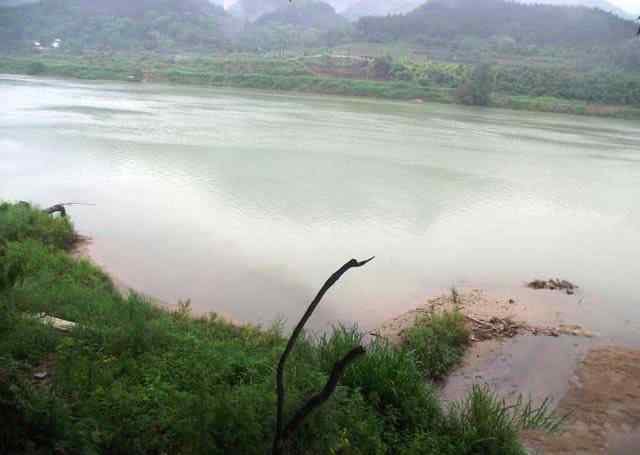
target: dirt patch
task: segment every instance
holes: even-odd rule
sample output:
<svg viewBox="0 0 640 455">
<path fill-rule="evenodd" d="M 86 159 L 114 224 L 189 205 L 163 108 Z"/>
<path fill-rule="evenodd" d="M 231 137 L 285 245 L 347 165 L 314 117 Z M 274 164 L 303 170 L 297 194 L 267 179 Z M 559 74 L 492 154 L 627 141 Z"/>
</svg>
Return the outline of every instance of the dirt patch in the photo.
<svg viewBox="0 0 640 455">
<path fill-rule="evenodd" d="M 640 351 L 614 347 L 592 349 L 580 365 L 570 385 L 568 393 L 560 402 L 558 412 L 569 415 L 565 429 L 561 434 L 550 436 L 537 433 L 529 433 L 525 435 L 525 440 L 530 447 L 547 455 L 560 455 L 569 454 L 588 455 L 603 454 L 620 455 L 640 452 L 640 442 L 637 437 L 640 426 Z"/>
</svg>

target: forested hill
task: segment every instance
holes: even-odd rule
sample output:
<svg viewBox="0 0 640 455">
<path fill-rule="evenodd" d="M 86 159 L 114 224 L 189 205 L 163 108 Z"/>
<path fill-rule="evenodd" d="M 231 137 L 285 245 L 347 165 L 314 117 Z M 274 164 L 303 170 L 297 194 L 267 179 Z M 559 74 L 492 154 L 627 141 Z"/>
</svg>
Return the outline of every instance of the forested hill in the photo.
<svg viewBox="0 0 640 455">
<path fill-rule="evenodd" d="M 455 40 L 465 37 L 484 39 L 497 38 L 514 41 L 520 45 L 529 45 L 545 46 L 550 45 L 579 47 L 612 45 L 630 40 L 637 31 L 637 25 L 612 14 L 598 9 L 570 6 L 528 5 L 502 0 L 433 0 L 405 15 L 362 18 L 356 25 L 359 36 L 369 41 L 382 42 L 401 40 L 430 43 L 434 41 Z"/>
<path fill-rule="evenodd" d="M 84 0 L 44 0 L 39 3 L 9 8 L 0 8 L 0 46 L 6 49 L 17 50 L 30 48 L 36 40 L 46 46 L 58 38 L 66 50 L 92 49 L 113 50 L 167 50 L 185 48 L 191 49 L 220 47 L 226 39 L 225 28 L 230 27 L 230 18 L 221 7 L 212 4 L 207 0 L 110 0 L 106 1 Z"/>
</svg>

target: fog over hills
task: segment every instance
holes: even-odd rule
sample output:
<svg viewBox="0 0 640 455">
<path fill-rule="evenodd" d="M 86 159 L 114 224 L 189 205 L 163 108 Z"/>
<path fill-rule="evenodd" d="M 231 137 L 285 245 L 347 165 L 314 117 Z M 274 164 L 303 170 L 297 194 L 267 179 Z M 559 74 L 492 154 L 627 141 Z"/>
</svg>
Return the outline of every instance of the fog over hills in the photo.
<svg viewBox="0 0 640 455">
<path fill-rule="evenodd" d="M 352 20 L 365 16 L 385 16 L 391 14 L 403 14 L 409 12 L 425 3 L 425 0 L 326 0 L 339 13 Z M 601 9 L 627 19 L 635 18 L 633 14 L 607 0 L 513 0 L 528 4 L 544 4 L 564 6 L 583 6 Z M 249 18 L 254 21 L 262 13 L 273 11 L 284 3 L 289 0 L 233 0 L 231 10 L 239 13 L 245 9 Z M 223 0 L 211 0 L 217 2 L 223 2 Z"/>
<path fill-rule="evenodd" d="M 623 8 L 618 7 L 606 0 L 518 0 L 522 3 L 531 4 L 545 4 L 563 6 L 583 6 L 587 7 L 598 8 L 604 11 L 610 12 L 626 19 L 634 19 L 633 15 L 629 12 L 622 9 Z"/>
</svg>

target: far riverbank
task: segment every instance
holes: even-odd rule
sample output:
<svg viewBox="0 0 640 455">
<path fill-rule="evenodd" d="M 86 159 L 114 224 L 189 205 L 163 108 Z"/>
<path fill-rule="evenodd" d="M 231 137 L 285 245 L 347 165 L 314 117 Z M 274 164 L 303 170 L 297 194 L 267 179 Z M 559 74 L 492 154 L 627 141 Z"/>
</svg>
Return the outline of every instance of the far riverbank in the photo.
<svg viewBox="0 0 640 455">
<path fill-rule="evenodd" d="M 83 80 L 123 81 L 133 83 L 156 82 L 205 87 L 225 87 L 296 93 L 306 93 L 350 97 L 362 97 L 406 101 L 414 103 L 430 103 L 463 104 L 454 87 L 434 84 L 425 86 L 415 81 L 391 80 L 365 80 L 352 77 L 341 77 L 337 68 L 320 70 L 294 59 L 239 58 L 230 60 L 195 58 L 175 60 L 156 57 L 117 57 L 103 56 L 81 57 L 68 55 L 58 56 L 10 56 L 0 58 L 0 73 L 39 76 L 58 77 Z M 532 96 L 502 91 L 496 86 L 496 91 L 491 95 L 488 107 L 530 111 L 631 119 L 640 119 L 640 108 L 633 105 L 609 104 L 546 95 Z"/>
</svg>

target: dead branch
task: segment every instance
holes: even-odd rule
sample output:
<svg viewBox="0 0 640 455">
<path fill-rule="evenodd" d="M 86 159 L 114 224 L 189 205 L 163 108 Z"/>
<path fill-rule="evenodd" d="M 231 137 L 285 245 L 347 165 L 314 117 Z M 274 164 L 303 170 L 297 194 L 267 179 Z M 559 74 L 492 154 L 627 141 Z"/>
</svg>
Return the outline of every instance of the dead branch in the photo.
<svg viewBox="0 0 640 455">
<path fill-rule="evenodd" d="M 67 213 L 65 207 L 77 205 L 94 206 L 95 204 L 75 202 L 68 202 L 56 204 L 50 207 L 43 210 L 46 213 L 51 215 L 56 213 L 60 213 L 61 217 L 66 217 Z"/>
<path fill-rule="evenodd" d="M 464 316 L 464 317 L 469 320 L 479 325 L 492 328 L 493 326 L 493 325 L 487 322 L 483 321 L 480 320 L 467 315 Z"/>
<path fill-rule="evenodd" d="M 306 404 L 299 409 L 285 428 L 283 434 L 283 440 L 290 438 L 304 421 L 308 415 L 327 401 L 331 396 L 335 390 L 347 367 L 360 356 L 364 355 L 366 352 L 362 346 L 358 346 L 349 352 L 346 356 L 336 363 L 328 381 L 322 391 L 308 400 Z"/>
<path fill-rule="evenodd" d="M 304 327 L 328 290 L 350 269 L 364 266 L 375 258 L 373 257 L 363 261 L 358 261 L 354 259 L 348 262 L 338 270 L 327 280 L 311 303 L 292 333 L 289 339 L 285 350 L 280 358 L 277 369 L 277 405 L 276 428 L 272 451 L 272 455 L 279 455 L 281 452 L 281 447 L 283 439 L 283 414 L 285 398 L 284 370 L 286 362 L 298 339 Z M 347 360 L 342 369 L 344 370 L 350 361 L 354 360 L 357 355 L 352 358 L 349 355 L 334 367 L 334 373 L 341 363 Z M 311 410 L 324 402 L 322 400 L 320 404 L 313 406 Z M 307 416 L 310 411 L 305 413 L 302 419 Z"/>
<path fill-rule="evenodd" d="M 57 213 L 60 213 L 61 217 L 66 217 L 67 213 L 64 204 L 56 204 L 44 210 L 44 212 L 50 215 Z"/>
</svg>

